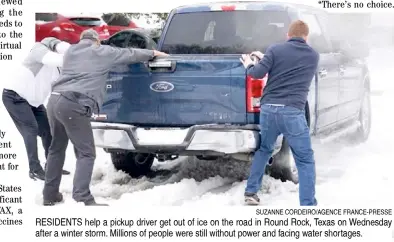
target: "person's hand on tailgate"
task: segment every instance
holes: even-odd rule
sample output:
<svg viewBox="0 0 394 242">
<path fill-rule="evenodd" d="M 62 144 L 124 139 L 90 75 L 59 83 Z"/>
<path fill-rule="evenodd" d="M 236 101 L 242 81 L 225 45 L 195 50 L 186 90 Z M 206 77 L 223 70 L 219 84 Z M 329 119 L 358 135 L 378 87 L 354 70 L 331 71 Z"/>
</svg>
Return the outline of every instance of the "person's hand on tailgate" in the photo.
<svg viewBox="0 0 394 242">
<path fill-rule="evenodd" d="M 154 51 L 154 56 L 157 57 L 165 57 L 170 56 L 166 53 L 155 50 Z"/>
<path fill-rule="evenodd" d="M 243 54 L 242 57 L 241 59 L 240 57 L 240 60 L 244 67 L 247 68 L 251 65 L 254 65 L 255 63 L 254 59 L 253 61 L 250 55 Z"/>
<path fill-rule="evenodd" d="M 255 51 L 251 53 L 252 56 L 256 56 L 257 57 L 261 60 L 264 56 L 265 55 L 261 52 L 259 51 Z"/>
</svg>

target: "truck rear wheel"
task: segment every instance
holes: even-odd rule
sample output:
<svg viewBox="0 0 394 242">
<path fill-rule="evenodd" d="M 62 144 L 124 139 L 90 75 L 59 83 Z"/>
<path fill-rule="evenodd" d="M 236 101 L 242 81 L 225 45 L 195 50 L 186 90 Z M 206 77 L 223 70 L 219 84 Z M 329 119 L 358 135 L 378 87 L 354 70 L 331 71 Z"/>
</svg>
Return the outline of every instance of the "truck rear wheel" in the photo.
<svg viewBox="0 0 394 242">
<path fill-rule="evenodd" d="M 136 178 L 146 175 L 151 171 L 151 167 L 154 161 L 154 155 L 150 154 L 141 153 L 125 152 L 111 152 L 111 156 L 112 162 L 116 170 L 120 170 L 130 175 L 131 177 Z"/>
<path fill-rule="evenodd" d="M 290 181 L 296 184 L 298 184 L 298 173 L 293 156 L 292 155 L 290 147 L 285 139 L 283 139 L 281 150 L 274 156 L 273 155 L 272 160 L 269 161 L 271 165 L 267 165 L 266 169 L 266 173 L 272 177 L 276 179 L 280 179 L 283 182 Z"/>
</svg>

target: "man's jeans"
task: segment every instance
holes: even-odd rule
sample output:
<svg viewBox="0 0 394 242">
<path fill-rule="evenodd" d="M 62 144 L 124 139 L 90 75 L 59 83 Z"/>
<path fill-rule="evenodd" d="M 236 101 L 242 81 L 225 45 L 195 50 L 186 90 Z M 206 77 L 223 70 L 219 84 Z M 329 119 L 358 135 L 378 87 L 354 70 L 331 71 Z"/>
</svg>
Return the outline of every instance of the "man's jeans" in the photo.
<svg viewBox="0 0 394 242">
<path fill-rule="evenodd" d="M 250 193 L 255 194 L 260 190 L 265 168 L 268 161 L 272 155 L 277 138 L 281 133 L 288 142 L 293 154 L 298 172 L 299 182 L 299 198 L 301 206 L 314 206 L 318 204 L 315 198 L 315 168 L 314 153 L 311 146 L 311 140 L 307 123 L 305 116 L 305 111 L 289 106 L 284 106 L 262 105 L 260 115 L 260 126 L 261 132 L 260 147 L 255 153 L 251 168 L 250 175 L 247 182 L 246 193 Z"/>
<path fill-rule="evenodd" d="M 31 106 L 25 99 L 21 97 L 15 92 L 11 90 L 3 89 L 2 100 L 5 107 L 12 119 L 15 125 L 22 136 L 25 144 L 29 165 L 30 172 L 36 172 L 44 170 L 42 169 L 38 156 L 37 140 L 37 136 L 41 137 L 43 146 L 45 151 L 45 157 L 47 157 L 52 138 L 49 124 L 46 109 L 42 104 L 38 107 Z"/>
</svg>

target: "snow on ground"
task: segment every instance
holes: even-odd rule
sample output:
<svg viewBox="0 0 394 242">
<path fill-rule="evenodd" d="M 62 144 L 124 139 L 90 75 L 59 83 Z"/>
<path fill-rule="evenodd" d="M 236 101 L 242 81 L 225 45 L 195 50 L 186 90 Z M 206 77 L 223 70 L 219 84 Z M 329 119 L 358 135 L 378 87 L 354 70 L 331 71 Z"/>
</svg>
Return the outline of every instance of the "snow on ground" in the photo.
<svg viewBox="0 0 394 242">
<path fill-rule="evenodd" d="M 394 85 L 392 79 L 393 70 L 388 69 L 392 62 L 390 51 L 382 49 L 374 51 L 370 59 L 370 68 L 373 85 L 375 81 L 385 87 L 384 93 L 373 97 L 372 101 L 373 113 L 373 125 L 370 139 L 365 144 L 349 146 L 341 142 L 325 144 L 315 144 L 317 171 L 317 198 L 320 205 L 360 207 L 392 206 L 393 202 L 392 188 L 394 184 L 393 179 L 393 164 L 394 150 L 392 146 L 394 140 L 391 115 L 392 109 L 391 105 L 394 101 Z M 123 205 L 127 206 L 136 205 L 140 206 L 161 205 L 207 206 L 242 205 L 245 181 L 241 182 L 233 179 L 216 176 L 230 167 L 222 163 L 208 162 L 198 163 L 193 159 L 181 158 L 174 162 L 162 163 L 155 162 L 154 169 L 156 175 L 148 178 L 132 179 L 122 172 L 114 170 L 109 155 L 101 150 L 97 150 L 97 158 L 94 171 L 91 189 L 97 201 L 119 206 Z M 266 176 L 263 181 L 262 198 L 262 204 L 268 206 L 291 206 L 298 205 L 298 186 L 290 182 L 284 183 Z M 15 148 L 19 153 L 19 163 L 25 166 L 26 174 L 21 174 L 26 190 L 33 196 L 32 203 L 40 206 L 42 201 L 41 194 L 43 182 L 39 181 L 34 182 L 27 178 L 27 162 L 22 139 L 19 136 L 3 106 L 0 106 L 0 111 L 2 118 L 2 129 L 7 131 L 11 135 Z M 71 197 L 73 176 L 63 176 L 61 190 L 65 197 L 65 202 L 59 206 L 76 204 Z M 73 172 L 75 168 L 75 157 L 70 143 L 65 168 Z M 229 172 L 235 173 L 240 172 L 234 165 Z M 42 162 L 44 162 L 43 150 L 39 149 Z"/>
</svg>

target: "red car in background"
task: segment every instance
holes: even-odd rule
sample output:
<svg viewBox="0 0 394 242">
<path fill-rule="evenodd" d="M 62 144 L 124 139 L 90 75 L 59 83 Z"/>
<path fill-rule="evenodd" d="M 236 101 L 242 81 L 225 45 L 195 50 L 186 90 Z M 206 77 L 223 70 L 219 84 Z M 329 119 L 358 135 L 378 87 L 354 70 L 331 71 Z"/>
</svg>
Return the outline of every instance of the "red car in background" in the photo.
<svg viewBox="0 0 394 242">
<path fill-rule="evenodd" d="M 57 13 L 36 13 L 36 43 L 47 37 L 54 37 L 72 44 L 74 44 L 78 42 L 82 31 L 91 28 L 97 31 L 99 35 L 100 39 L 107 39 L 110 35 L 107 24 L 99 17 L 81 16 L 64 16 Z"/>
</svg>

